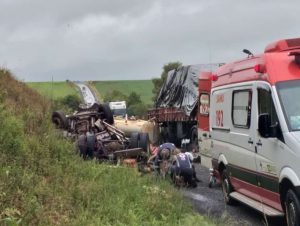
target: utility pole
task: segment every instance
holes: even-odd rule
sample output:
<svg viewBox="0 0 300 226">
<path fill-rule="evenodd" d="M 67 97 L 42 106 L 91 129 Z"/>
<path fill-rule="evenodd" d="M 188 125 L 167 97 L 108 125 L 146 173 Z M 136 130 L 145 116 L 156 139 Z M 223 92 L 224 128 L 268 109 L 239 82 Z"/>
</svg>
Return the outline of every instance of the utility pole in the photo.
<svg viewBox="0 0 300 226">
<path fill-rule="evenodd" d="M 53 108 L 54 105 L 53 92 L 53 77 L 52 75 L 51 89 L 51 102 Z"/>
</svg>

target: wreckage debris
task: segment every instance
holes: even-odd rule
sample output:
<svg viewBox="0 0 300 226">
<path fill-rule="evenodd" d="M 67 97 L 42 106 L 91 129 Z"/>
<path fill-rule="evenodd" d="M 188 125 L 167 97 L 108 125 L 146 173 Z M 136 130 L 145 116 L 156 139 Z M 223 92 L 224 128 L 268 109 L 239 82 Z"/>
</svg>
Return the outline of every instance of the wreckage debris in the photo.
<svg viewBox="0 0 300 226">
<path fill-rule="evenodd" d="M 69 136 L 74 137 L 77 141 L 77 145 L 80 155 L 85 159 L 90 159 L 95 158 L 101 161 L 108 161 L 114 163 L 120 162 L 126 159 L 125 163 L 130 157 L 132 165 L 133 158 L 136 162 L 147 161 L 147 157 L 150 151 L 150 142 L 148 133 L 131 133 L 131 137 L 126 137 L 124 132 L 113 126 L 114 122 L 114 118 L 112 112 L 107 104 L 95 104 L 90 107 L 79 107 L 78 110 L 71 115 L 67 115 L 61 111 L 55 111 L 52 115 L 52 121 L 56 126 L 59 129 L 66 131 Z"/>
</svg>

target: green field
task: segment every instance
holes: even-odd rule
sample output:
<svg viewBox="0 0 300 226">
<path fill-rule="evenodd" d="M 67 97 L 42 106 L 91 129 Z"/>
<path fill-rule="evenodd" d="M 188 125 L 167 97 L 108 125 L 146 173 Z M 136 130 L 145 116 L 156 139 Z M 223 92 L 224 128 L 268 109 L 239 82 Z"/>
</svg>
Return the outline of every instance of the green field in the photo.
<svg viewBox="0 0 300 226">
<path fill-rule="evenodd" d="M 73 94 L 79 95 L 77 90 L 75 86 L 74 87 L 71 83 L 65 82 L 31 82 L 26 84 L 30 85 L 28 86 L 36 90 L 43 95 L 45 95 L 51 99 L 57 99 L 62 98 L 68 95 Z"/>
<path fill-rule="evenodd" d="M 131 92 L 135 92 L 141 96 L 141 100 L 146 104 L 153 104 L 152 100 L 153 94 L 152 95 L 153 84 L 151 80 L 119 80 L 115 81 L 97 81 L 93 82 L 93 84 L 102 98 L 104 96 L 108 93 L 112 92 L 113 90 L 117 90 L 128 96 Z M 27 83 L 30 87 L 36 90 L 40 93 L 49 97 L 50 98 L 56 99 L 64 97 L 70 94 L 78 94 L 76 87 L 69 83 L 65 82 L 50 82 L 31 82 Z"/>
<path fill-rule="evenodd" d="M 95 86 L 98 91 L 102 97 L 106 94 L 113 91 L 113 90 L 117 90 L 127 95 L 134 91 L 141 96 L 141 100 L 146 104 L 152 104 L 152 99 L 153 93 L 152 95 L 153 84 L 151 80 L 120 80 L 116 81 L 95 81 Z"/>
</svg>

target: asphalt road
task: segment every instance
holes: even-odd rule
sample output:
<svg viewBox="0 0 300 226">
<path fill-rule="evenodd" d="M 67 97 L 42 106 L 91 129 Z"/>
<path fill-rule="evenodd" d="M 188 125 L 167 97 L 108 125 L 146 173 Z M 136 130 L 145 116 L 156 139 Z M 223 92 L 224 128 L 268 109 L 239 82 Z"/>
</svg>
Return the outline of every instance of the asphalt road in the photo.
<svg viewBox="0 0 300 226">
<path fill-rule="evenodd" d="M 90 106 L 97 102 L 96 98 L 95 98 L 93 93 L 89 88 L 88 86 L 81 82 L 75 82 L 75 84 L 79 87 L 83 98 L 86 105 L 90 105 Z"/>
<path fill-rule="evenodd" d="M 208 187 L 209 177 L 209 173 L 208 169 L 198 164 L 196 164 L 197 177 L 203 182 L 198 182 L 198 187 L 196 188 L 183 189 L 184 196 L 191 200 L 192 203 L 195 210 L 202 214 L 218 218 L 222 218 L 221 222 L 236 226 L 246 225 L 253 226 L 261 226 L 265 225 L 274 226 L 286 226 L 284 218 L 267 218 L 267 223 L 262 214 L 243 204 L 239 204 L 232 206 L 226 205 L 224 201 L 223 195 L 220 184 L 216 184 L 211 188 Z"/>
</svg>

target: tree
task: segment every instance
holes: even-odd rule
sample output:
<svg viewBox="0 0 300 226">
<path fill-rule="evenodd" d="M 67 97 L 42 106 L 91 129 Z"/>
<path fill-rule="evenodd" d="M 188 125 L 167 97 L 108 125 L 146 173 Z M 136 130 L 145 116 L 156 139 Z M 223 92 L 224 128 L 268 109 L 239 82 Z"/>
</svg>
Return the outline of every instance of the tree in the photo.
<svg viewBox="0 0 300 226">
<path fill-rule="evenodd" d="M 163 71 L 160 76 L 160 78 L 154 78 L 153 77 L 152 82 L 154 86 L 154 87 L 152 91 L 153 95 L 153 98 L 154 104 L 159 94 L 161 88 L 167 77 L 169 71 L 176 69 L 181 66 L 182 66 L 182 63 L 178 62 L 171 62 L 169 63 L 164 65 L 163 67 Z"/>
<path fill-rule="evenodd" d="M 133 115 L 140 119 L 145 119 L 147 114 L 148 106 L 143 103 L 137 103 L 139 104 L 134 104 L 129 106 L 127 110 L 127 112 L 129 116 L 133 116 Z"/>
<path fill-rule="evenodd" d="M 140 95 L 133 91 L 134 92 L 131 92 L 127 98 L 127 105 L 129 108 L 129 106 L 138 104 L 142 103 L 140 96 Z"/>
<path fill-rule="evenodd" d="M 72 110 L 76 110 L 81 102 L 81 101 L 78 95 L 68 95 L 66 96 L 60 100 L 61 104 L 66 106 Z"/>
<path fill-rule="evenodd" d="M 104 96 L 103 100 L 104 102 L 119 101 L 127 100 L 127 96 L 121 92 L 117 90 L 114 90 L 110 92 L 105 95 Z"/>
</svg>

